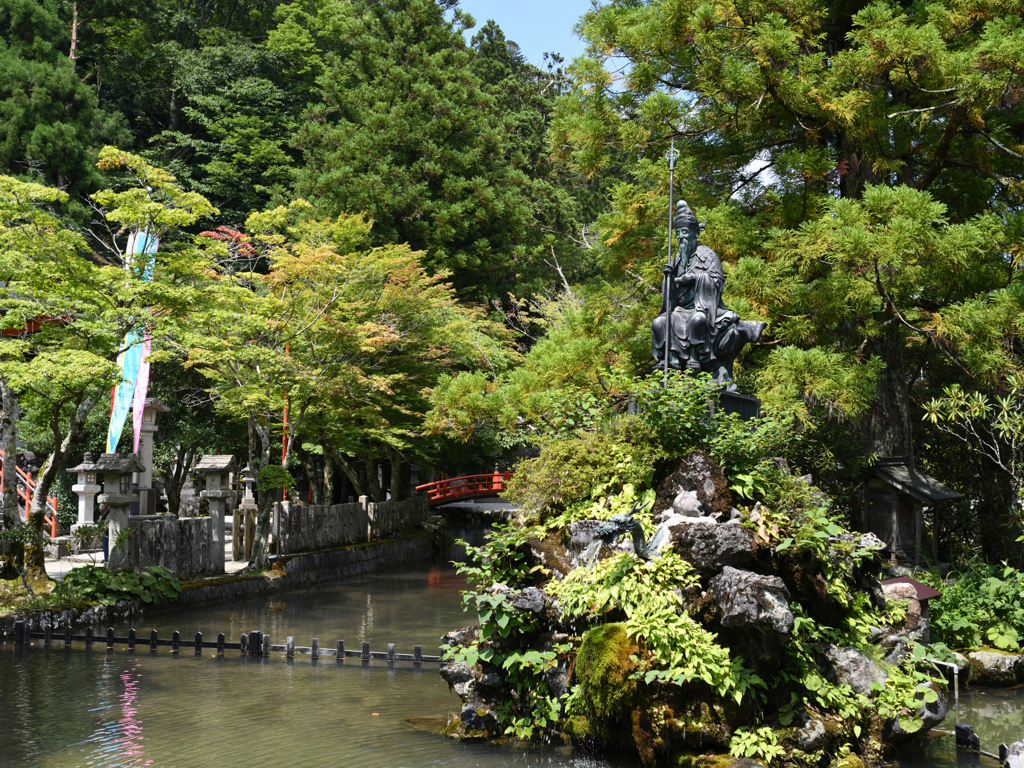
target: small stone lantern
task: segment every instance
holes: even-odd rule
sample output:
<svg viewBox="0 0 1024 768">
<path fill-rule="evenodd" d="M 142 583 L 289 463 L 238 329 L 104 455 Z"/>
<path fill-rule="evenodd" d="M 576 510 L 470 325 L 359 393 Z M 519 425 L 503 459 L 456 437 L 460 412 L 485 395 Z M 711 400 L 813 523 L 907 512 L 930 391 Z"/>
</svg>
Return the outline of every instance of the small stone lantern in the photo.
<svg viewBox="0 0 1024 768">
<path fill-rule="evenodd" d="M 138 501 L 138 494 L 132 491 L 132 472 L 145 472 L 145 467 L 135 454 L 103 453 L 94 466 L 94 471 L 103 475 L 103 492 L 97 496 L 97 501 L 108 508 L 107 516 L 108 546 L 107 568 L 119 568 L 127 558 L 124 551 L 115 546 L 120 534 L 126 528 L 129 514 L 129 506 Z"/>
<path fill-rule="evenodd" d="M 230 475 L 237 470 L 237 463 L 233 455 L 206 455 L 201 458 L 195 470 L 197 474 L 205 478 L 206 489 L 200 493 L 200 497 L 208 499 L 209 513 L 212 523 L 213 534 L 211 544 L 214 563 L 223 568 L 225 556 L 225 530 L 226 500 L 234 495 L 230 487 Z M 237 529 L 234 533 L 234 539 L 238 534 Z"/>
<path fill-rule="evenodd" d="M 253 491 L 253 485 L 256 479 L 248 465 L 241 470 L 240 479 L 244 487 L 243 494 L 239 507 L 235 512 L 232 550 L 233 560 L 248 560 L 251 555 L 251 551 L 255 530 L 255 514 L 258 508 Z"/>
<path fill-rule="evenodd" d="M 101 488 L 97 483 L 96 464 L 95 466 L 91 452 L 86 452 L 81 463 L 76 467 L 68 468 L 68 473 L 77 473 L 77 483 L 72 486 L 72 491 L 78 495 L 78 521 L 70 527 L 73 533 L 82 527 L 95 525 L 94 512 L 94 504 L 95 496 L 100 492 Z"/>
</svg>

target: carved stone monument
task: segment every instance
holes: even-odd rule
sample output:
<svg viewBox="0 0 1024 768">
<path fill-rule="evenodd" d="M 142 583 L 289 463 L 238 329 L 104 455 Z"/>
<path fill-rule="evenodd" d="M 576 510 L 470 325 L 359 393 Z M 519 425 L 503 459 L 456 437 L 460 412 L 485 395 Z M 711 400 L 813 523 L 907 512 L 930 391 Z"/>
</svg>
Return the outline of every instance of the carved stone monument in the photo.
<svg viewBox="0 0 1024 768">
<path fill-rule="evenodd" d="M 685 201 L 679 201 L 672 219 L 678 242 L 678 251 L 674 258 L 662 268 L 665 278 L 661 311 L 652 323 L 652 351 L 659 365 L 664 367 L 667 353 L 669 368 L 696 373 L 707 372 L 731 394 L 737 391 L 732 372 L 734 362 L 745 344 L 757 342 L 766 326 L 762 321 L 743 321 L 721 301 L 725 278 L 721 263 L 714 251 L 698 242 L 702 226 Z"/>
</svg>

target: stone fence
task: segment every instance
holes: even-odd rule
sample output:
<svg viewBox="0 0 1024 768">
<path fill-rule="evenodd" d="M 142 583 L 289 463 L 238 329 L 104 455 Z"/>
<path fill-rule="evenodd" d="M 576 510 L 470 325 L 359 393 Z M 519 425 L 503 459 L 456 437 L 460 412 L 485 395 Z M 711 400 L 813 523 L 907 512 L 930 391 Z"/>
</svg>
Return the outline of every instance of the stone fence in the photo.
<svg viewBox="0 0 1024 768">
<path fill-rule="evenodd" d="M 403 535 L 419 530 L 429 516 L 427 500 L 425 496 L 417 496 L 403 501 L 369 502 L 366 497 L 360 497 L 359 502 L 326 506 L 307 506 L 277 503 L 274 508 L 273 535 L 278 555 L 294 554 L 382 540 L 395 535 Z"/>
<path fill-rule="evenodd" d="M 407 500 L 374 503 L 361 496 L 359 502 L 326 506 L 318 506 L 278 503 L 274 505 L 271 534 L 273 551 L 280 555 L 290 555 L 382 540 L 419 531 L 429 516 L 426 496 L 417 496 Z M 165 566 L 181 580 L 224 573 L 225 556 L 222 532 L 218 541 L 216 521 L 213 517 L 179 518 L 172 515 L 140 515 L 127 518 L 127 537 L 120 548 L 111 553 L 111 563 L 120 567 L 139 569 L 149 566 Z"/>
<path fill-rule="evenodd" d="M 185 580 L 200 576 L 224 573 L 224 553 L 222 547 L 220 553 L 214 545 L 214 520 L 208 517 L 182 518 L 166 515 L 141 515 L 129 517 L 127 523 L 128 537 L 121 552 L 112 552 L 111 561 L 117 560 L 120 567 L 139 569 L 149 566 L 165 566 L 180 579 Z"/>
</svg>

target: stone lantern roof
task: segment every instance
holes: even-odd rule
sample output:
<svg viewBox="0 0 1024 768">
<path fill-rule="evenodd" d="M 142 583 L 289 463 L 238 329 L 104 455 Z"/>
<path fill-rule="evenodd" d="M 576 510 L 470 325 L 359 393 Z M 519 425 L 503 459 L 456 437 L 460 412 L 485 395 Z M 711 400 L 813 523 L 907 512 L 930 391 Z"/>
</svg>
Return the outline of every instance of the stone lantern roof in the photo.
<svg viewBox="0 0 1024 768">
<path fill-rule="evenodd" d="M 126 474 L 130 472 L 145 472 L 145 467 L 136 454 L 103 453 L 94 466 L 96 472 L 116 474 Z"/>
<path fill-rule="evenodd" d="M 195 471 L 200 474 L 234 472 L 237 468 L 237 463 L 234 455 L 204 455 L 196 466 Z"/>
<path fill-rule="evenodd" d="M 75 473 L 96 472 L 98 471 L 93 459 L 91 452 L 85 452 L 82 463 L 75 467 L 69 468 L 66 471 L 70 473 Z"/>
</svg>

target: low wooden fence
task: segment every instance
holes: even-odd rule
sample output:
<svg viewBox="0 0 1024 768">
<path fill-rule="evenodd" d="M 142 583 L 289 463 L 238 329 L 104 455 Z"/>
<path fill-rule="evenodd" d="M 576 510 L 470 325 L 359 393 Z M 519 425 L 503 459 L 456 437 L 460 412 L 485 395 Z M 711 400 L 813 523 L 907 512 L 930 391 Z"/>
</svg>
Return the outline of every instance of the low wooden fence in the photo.
<svg viewBox="0 0 1024 768">
<path fill-rule="evenodd" d="M 196 656 L 202 655 L 202 648 L 216 649 L 218 654 L 238 650 L 240 657 L 268 657 L 274 653 L 283 653 L 288 660 L 298 655 L 310 655 L 314 661 L 322 657 L 333 657 L 341 664 L 345 658 L 353 658 L 365 662 L 380 660 L 389 662 L 440 663 L 441 657 L 422 654 L 422 646 L 414 645 L 412 654 L 396 652 L 396 644 L 388 643 L 386 652 L 371 651 L 369 642 L 362 642 L 359 649 L 346 649 L 344 640 L 337 640 L 334 647 L 320 647 L 319 638 L 311 638 L 311 646 L 296 646 L 293 637 L 289 636 L 284 644 L 273 644 L 269 635 L 255 630 L 241 635 L 238 642 L 229 642 L 224 633 L 219 633 L 216 640 L 204 640 L 202 632 L 196 632 L 192 638 L 182 637 L 179 631 L 172 632 L 170 638 L 160 638 L 156 629 L 150 631 L 148 637 L 139 637 L 135 629 L 130 629 L 127 637 L 116 637 L 113 628 L 108 628 L 105 636 L 95 636 L 92 627 L 86 627 L 84 634 L 73 634 L 69 624 L 54 632 L 50 625 L 44 625 L 42 632 L 31 632 L 24 621 L 17 621 L 14 628 L 14 644 L 19 645 L 37 645 L 31 640 L 42 640 L 42 648 L 50 648 L 58 644 L 70 649 L 73 643 L 84 643 L 87 651 L 97 644 L 105 644 L 107 651 L 113 651 L 115 645 L 124 645 L 133 653 L 140 646 L 154 653 L 160 646 L 169 647 L 176 654 L 183 648 L 192 648 Z"/>
</svg>

